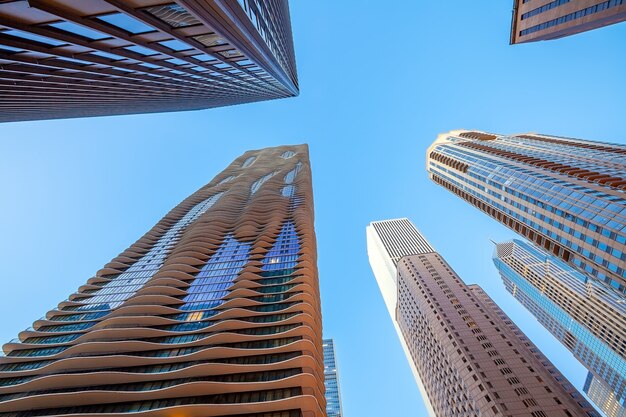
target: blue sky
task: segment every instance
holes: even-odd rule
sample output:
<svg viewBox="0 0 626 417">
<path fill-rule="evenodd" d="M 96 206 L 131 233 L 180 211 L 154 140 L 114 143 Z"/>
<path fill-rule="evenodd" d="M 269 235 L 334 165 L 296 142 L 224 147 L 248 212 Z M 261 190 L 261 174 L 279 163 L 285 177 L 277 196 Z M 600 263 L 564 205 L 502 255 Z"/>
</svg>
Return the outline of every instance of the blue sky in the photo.
<svg viewBox="0 0 626 417">
<path fill-rule="evenodd" d="M 336 339 L 345 417 L 426 416 L 421 400 L 365 256 L 365 227 L 370 221 L 405 216 L 411 219 L 467 283 L 479 283 L 579 388 L 585 379 L 584 369 L 505 291 L 491 260 L 492 240 L 510 239 L 514 234 L 428 180 L 424 169 L 426 148 L 441 132 L 461 128 L 507 133 L 532 131 L 626 144 L 626 49 L 626 23 L 554 41 L 508 46 L 512 1 L 413 1 L 291 0 L 291 7 L 301 90 L 299 98 L 193 112 L 6 124 L 0 125 L 0 233 L 0 278 L 4 284 L 0 299 L 0 339 L 8 341 L 92 276 L 99 268 L 141 236 L 173 206 L 208 181 L 245 150 L 289 143 L 309 143 L 311 147 L 325 334 Z"/>
</svg>

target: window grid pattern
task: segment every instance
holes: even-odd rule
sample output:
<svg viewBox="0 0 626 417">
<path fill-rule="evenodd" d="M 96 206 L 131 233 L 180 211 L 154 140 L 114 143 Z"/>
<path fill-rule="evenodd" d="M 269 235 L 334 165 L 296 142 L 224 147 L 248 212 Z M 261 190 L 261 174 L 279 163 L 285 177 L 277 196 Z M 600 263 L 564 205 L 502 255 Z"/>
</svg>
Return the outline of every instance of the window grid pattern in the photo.
<svg viewBox="0 0 626 417">
<path fill-rule="evenodd" d="M 515 240 L 497 245 L 493 261 L 498 269 L 508 291 L 534 315 L 540 323 L 573 353 L 576 358 L 611 390 L 616 402 L 625 405 L 626 395 L 626 324 L 626 305 L 623 298 L 612 292 L 608 292 L 600 285 L 559 260 L 522 241 Z M 599 402 L 595 404 L 604 412 L 607 405 L 614 406 L 609 402 Z M 626 412 L 626 408 L 622 407 L 621 413 Z"/>
<path fill-rule="evenodd" d="M 324 372 L 327 404 L 326 409 L 327 413 L 327 417 L 342 417 L 342 411 L 337 362 L 336 357 L 334 343 L 333 339 L 323 339 L 324 367 Z"/>
<path fill-rule="evenodd" d="M 254 415 L 253 410 L 260 416 L 325 416 L 321 323 L 313 231 L 310 169 L 306 145 L 262 149 L 244 154 L 207 185 L 180 204 L 142 238 L 108 264 L 75 293 L 3 347 L 6 356 L 0 356 L 0 386 L 10 388 L 0 394 L 0 405 L 11 400 L 11 416 L 111 413 L 120 414 L 157 410 L 161 413 L 186 414 L 189 406 L 200 405 L 211 415 Z M 249 188 L 264 173 L 275 173 L 299 191 L 288 198 L 281 196 L 282 181 L 271 182 L 258 189 L 255 201 L 249 201 Z M 211 398 L 183 396 L 187 385 L 193 389 L 210 385 Z M 242 165 L 254 155 L 254 168 L 248 169 Z M 78 384 L 59 383 L 72 377 Z M 87 400 L 76 406 L 75 395 Z M 274 396 L 288 389 L 294 395 Z M 301 158 L 282 157 L 288 151 Z M 36 398 L 37 409 L 31 408 Z M 217 180 L 231 178 L 227 183 Z"/>
<path fill-rule="evenodd" d="M 41 1 L 35 5 L 16 0 L 1 2 L 0 12 L 7 17 L 0 29 L 0 57 L 8 68 L 1 73 L 12 81 L 12 89 L 4 93 L 0 102 L 0 121 L 11 121 L 169 111 L 190 110 L 295 96 L 299 94 L 287 0 L 255 3 L 250 9 L 263 18 L 255 30 L 246 14 L 227 13 L 222 3 L 210 0 L 205 8 L 187 1 L 140 7 L 135 3 L 121 1 L 117 3 L 119 12 L 111 12 L 111 6 L 103 1 L 92 2 L 83 6 L 70 0 L 62 0 L 58 7 Z M 262 43 L 257 42 L 254 31 L 261 33 L 266 45 L 257 50 Z M 24 23 L 23 14 L 33 18 L 30 24 Z"/>
<path fill-rule="evenodd" d="M 376 221 L 371 223 L 382 242 L 395 266 L 403 256 L 433 252 L 435 251 L 425 238 L 413 225 L 407 218 L 402 219 L 397 219 L 381 221 Z"/>
<path fill-rule="evenodd" d="M 597 416 L 594 410 L 570 384 L 478 286 L 467 286 L 436 252 L 404 257 L 398 265 L 398 323 L 436 413 L 449 416 L 492 416 L 507 415 L 508 410 L 522 410 L 554 416 Z M 537 390 L 538 385 L 548 390 Z"/>
<path fill-rule="evenodd" d="M 530 27 L 520 31 L 520 36 L 524 36 L 563 24 L 572 21 L 619 6 L 623 5 L 626 0 L 607 0 L 598 4 L 570 13 L 564 15 Z"/>
<path fill-rule="evenodd" d="M 494 141 L 468 141 L 460 136 L 452 134 L 433 144 L 432 148 L 452 159 L 470 166 L 467 172 L 461 172 L 432 160 L 428 161 L 428 170 L 434 180 L 442 182 L 484 205 L 500 221 L 551 252 L 592 278 L 604 283 L 611 290 L 626 294 L 626 220 L 626 196 L 623 189 L 626 183 L 620 184 L 615 176 L 626 171 L 626 148 L 622 146 L 539 135 L 498 136 Z M 546 161 L 538 166 L 526 162 L 539 157 Z M 556 171 L 552 167 L 566 165 L 572 168 L 562 168 L 562 172 Z M 513 153 L 520 156 L 513 161 L 508 155 Z M 584 177 L 575 176 L 580 172 L 587 173 Z M 612 183 L 603 184 L 606 179 Z"/>
</svg>

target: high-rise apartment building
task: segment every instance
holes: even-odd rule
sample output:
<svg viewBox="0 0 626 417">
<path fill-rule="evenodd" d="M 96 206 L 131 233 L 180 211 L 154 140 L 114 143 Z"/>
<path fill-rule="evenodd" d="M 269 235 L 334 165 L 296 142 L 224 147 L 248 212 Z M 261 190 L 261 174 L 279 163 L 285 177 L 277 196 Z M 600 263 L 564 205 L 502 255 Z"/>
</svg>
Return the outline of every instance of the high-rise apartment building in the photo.
<svg viewBox="0 0 626 417">
<path fill-rule="evenodd" d="M 432 248 L 412 224 L 404 219 L 371 223 L 368 229 L 368 239 L 379 239 L 368 247 L 379 252 L 371 264 L 375 274 L 387 274 L 380 262 L 385 259 L 395 265 L 397 273 L 395 280 L 397 295 L 394 318 L 422 383 L 433 413 L 438 417 L 475 416 L 510 416 L 549 417 L 596 416 L 597 414 L 585 399 L 477 285 L 466 285 L 439 254 Z M 399 255 L 413 245 L 416 250 L 414 254 Z M 402 242 L 406 235 L 411 243 Z"/>
<path fill-rule="evenodd" d="M 0 8 L 0 121 L 13 121 L 171 111 L 199 109 L 294 96 L 299 93 L 291 29 L 288 0 L 263 1 L 259 0 L 169 0 L 1 0 Z"/>
<path fill-rule="evenodd" d="M 68 298 L 3 347 L 5 356 L 0 358 L 0 417 L 87 415 L 122 416 L 138 412 L 147 416 L 325 417 L 321 311 L 317 271 L 311 176 L 307 145 L 279 147 L 247 152 L 211 181 L 172 210 L 145 235 L 109 263 Z"/>
<path fill-rule="evenodd" d="M 515 239 L 511 241 L 497 244 L 494 256 L 494 262 L 508 291 L 535 316 L 540 323 L 571 351 L 574 355 L 590 372 L 584 388 L 593 402 L 609 417 L 626 417 L 626 302 L 622 297 L 558 259 L 543 252 L 529 243 Z"/>
<path fill-rule="evenodd" d="M 324 371 L 326 394 L 326 404 L 327 417 L 343 417 L 339 382 L 338 369 L 335 350 L 333 339 L 324 339 L 323 342 L 324 366 Z"/>
<path fill-rule="evenodd" d="M 621 294 L 626 294 L 626 146 L 536 134 L 500 135 L 474 131 L 454 131 L 439 136 L 427 151 L 427 170 L 432 180 L 468 202 L 549 252 Z"/>
<path fill-rule="evenodd" d="M 513 44 L 558 38 L 598 28 L 626 20 L 626 0 L 514 0 L 514 4 L 510 43 Z"/>
</svg>

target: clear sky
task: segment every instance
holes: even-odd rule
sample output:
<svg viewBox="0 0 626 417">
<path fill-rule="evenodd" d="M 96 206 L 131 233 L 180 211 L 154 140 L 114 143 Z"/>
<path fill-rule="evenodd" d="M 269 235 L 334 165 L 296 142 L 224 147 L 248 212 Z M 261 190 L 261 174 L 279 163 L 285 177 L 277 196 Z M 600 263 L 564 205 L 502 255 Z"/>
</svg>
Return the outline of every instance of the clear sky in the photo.
<svg viewBox="0 0 626 417">
<path fill-rule="evenodd" d="M 7 341 L 66 297 L 107 262 L 141 236 L 178 202 L 207 182 L 245 150 L 290 143 L 309 143 L 311 149 L 325 334 L 336 342 L 345 417 L 427 416 L 366 257 L 365 227 L 370 221 L 405 216 L 410 218 L 467 283 L 479 283 L 580 389 L 586 376 L 583 368 L 505 291 L 491 260 L 492 240 L 510 239 L 515 234 L 428 180 L 425 170 L 425 150 L 438 133 L 463 127 L 501 133 L 536 132 L 614 142 L 626 143 L 626 23 L 558 40 L 515 46 L 508 46 L 512 1 L 445 1 L 291 0 L 291 6 L 301 93 L 297 98 L 194 112 L 6 124 L 0 125 L 0 279 L 3 283 L 0 295 L 0 340 Z"/>
</svg>

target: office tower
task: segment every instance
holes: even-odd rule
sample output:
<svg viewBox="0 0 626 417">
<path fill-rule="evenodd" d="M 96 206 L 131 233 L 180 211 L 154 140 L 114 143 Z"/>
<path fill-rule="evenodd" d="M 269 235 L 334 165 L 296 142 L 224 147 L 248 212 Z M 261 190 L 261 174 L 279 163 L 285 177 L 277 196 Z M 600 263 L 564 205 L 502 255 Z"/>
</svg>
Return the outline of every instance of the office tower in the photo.
<svg viewBox="0 0 626 417">
<path fill-rule="evenodd" d="M 324 371 L 326 394 L 326 404 L 327 417 L 342 417 L 342 410 L 340 390 L 339 384 L 338 369 L 333 339 L 324 339 L 323 342 L 324 366 Z"/>
<path fill-rule="evenodd" d="M 211 181 L 173 209 L 145 235 L 100 270 L 81 287 L 3 348 L 6 355 L 0 359 L 0 417 L 83 415 L 123 416 L 140 411 L 147 416 L 325 417 L 321 312 L 317 272 L 311 176 L 307 145 L 279 147 L 247 152 Z"/>
<path fill-rule="evenodd" d="M 543 40 L 555 39 L 598 28 L 626 20 L 626 0 L 560 0 L 548 1 L 514 0 L 514 4 L 510 43 L 513 44 Z"/>
<path fill-rule="evenodd" d="M 431 250 L 433 249 L 407 218 L 401 218 L 382 221 L 375 221 L 366 227 L 368 259 L 391 318 L 395 329 L 426 408 L 431 417 L 435 417 L 435 412 L 430 401 L 425 387 L 411 355 L 409 348 L 396 319 L 396 313 L 398 301 L 397 264 L 402 257 Z"/>
<path fill-rule="evenodd" d="M 477 285 L 466 285 L 445 261 L 409 222 L 405 219 L 371 223 L 367 238 L 379 238 L 370 248 L 380 251 L 372 263 L 375 274 L 382 272 L 380 261 L 385 259 L 396 267 L 397 304 L 395 308 L 395 319 L 423 384 L 432 409 L 436 417 L 477 416 L 526 416 L 530 417 L 593 416 L 598 415 L 578 392 L 548 360 Z M 399 255 L 414 243 L 421 247 L 413 255 Z M 404 236 L 408 236 L 411 242 L 405 246 Z"/>
<path fill-rule="evenodd" d="M 535 134 L 500 135 L 471 131 L 453 131 L 439 136 L 427 152 L 427 169 L 432 180 L 447 189 L 549 252 L 622 294 L 626 294 L 626 199 L 624 193 L 626 186 L 626 146 Z"/>
<path fill-rule="evenodd" d="M 494 262 L 508 291 L 534 315 L 540 323 L 571 351 L 574 355 L 590 372 L 584 388 L 592 401 L 609 417 L 626 417 L 626 304 L 623 298 L 556 258 L 546 254 L 529 243 L 515 239 L 511 241 L 496 244 Z"/>
<path fill-rule="evenodd" d="M 619 401 L 616 397 L 614 391 L 601 380 L 594 377 L 593 373 L 589 372 L 586 379 L 583 389 L 589 399 L 594 403 L 604 412 L 607 417 L 620 417 L 624 415 L 624 403 Z"/>
<path fill-rule="evenodd" d="M 298 95 L 298 86 L 288 4 L 288 0 L 263 1 L 259 0 L 220 1 L 216 0 L 42 0 L 1 0 L 0 6 L 0 121 L 15 121 L 202 109 Z"/>
</svg>

